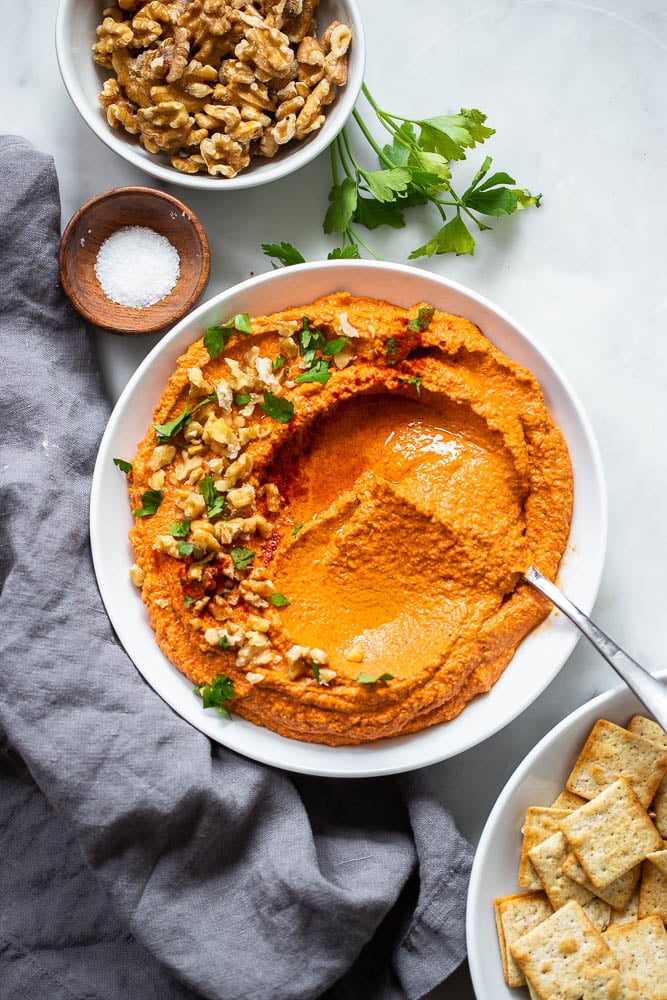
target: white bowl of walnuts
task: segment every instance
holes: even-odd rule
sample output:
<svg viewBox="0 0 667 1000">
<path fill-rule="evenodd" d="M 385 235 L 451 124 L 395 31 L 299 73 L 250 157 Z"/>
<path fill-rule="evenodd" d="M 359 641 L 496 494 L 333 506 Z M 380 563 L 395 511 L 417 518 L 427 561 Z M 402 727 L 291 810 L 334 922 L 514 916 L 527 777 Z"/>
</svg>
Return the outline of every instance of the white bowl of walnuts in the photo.
<svg viewBox="0 0 667 1000">
<path fill-rule="evenodd" d="M 365 55 L 363 31 L 355 0 L 188 0 L 118 0 L 118 6 L 108 6 L 101 0 L 60 0 L 56 25 L 56 49 L 62 77 L 73 103 L 97 137 L 124 159 L 162 181 L 205 190 L 225 190 L 256 186 L 282 177 L 311 161 L 332 142 L 350 115 L 362 85 Z"/>
</svg>

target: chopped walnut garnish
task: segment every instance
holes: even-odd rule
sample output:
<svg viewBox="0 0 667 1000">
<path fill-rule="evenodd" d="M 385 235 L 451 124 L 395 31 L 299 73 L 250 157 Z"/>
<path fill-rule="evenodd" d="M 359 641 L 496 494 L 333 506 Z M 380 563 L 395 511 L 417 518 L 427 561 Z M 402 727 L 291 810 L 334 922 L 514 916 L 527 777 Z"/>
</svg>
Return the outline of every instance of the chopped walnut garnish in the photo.
<svg viewBox="0 0 667 1000">
<path fill-rule="evenodd" d="M 165 467 L 171 463 L 176 453 L 176 448 L 171 445 L 157 445 L 154 449 L 150 458 L 147 464 L 151 470 L 156 471 Z"/>
<path fill-rule="evenodd" d="M 130 580 L 136 587 L 141 588 L 145 579 L 145 572 L 135 563 L 130 567 L 129 574 Z"/>
</svg>

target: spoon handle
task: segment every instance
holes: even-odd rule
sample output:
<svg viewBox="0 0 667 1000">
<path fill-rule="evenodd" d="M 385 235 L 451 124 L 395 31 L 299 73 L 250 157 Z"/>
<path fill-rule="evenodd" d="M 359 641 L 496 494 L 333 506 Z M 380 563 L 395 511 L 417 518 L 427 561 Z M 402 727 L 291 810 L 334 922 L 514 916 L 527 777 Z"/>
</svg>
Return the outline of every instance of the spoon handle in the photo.
<svg viewBox="0 0 667 1000">
<path fill-rule="evenodd" d="M 667 733 L 667 688 L 627 654 L 603 632 L 550 581 L 532 566 L 524 575 L 525 580 L 546 597 L 570 619 L 621 677 L 658 723 Z"/>
</svg>

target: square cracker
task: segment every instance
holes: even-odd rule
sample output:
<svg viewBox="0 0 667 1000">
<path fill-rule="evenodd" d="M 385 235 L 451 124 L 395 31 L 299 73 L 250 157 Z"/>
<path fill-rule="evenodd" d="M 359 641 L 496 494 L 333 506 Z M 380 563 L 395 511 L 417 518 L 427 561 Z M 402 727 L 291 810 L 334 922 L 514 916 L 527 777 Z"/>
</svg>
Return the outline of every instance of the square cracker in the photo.
<svg viewBox="0 0 667 1000">
<path fill-rule="evenodd" d="M 664 849 L 647 854 L 647 860 L 656 866 L 663 875 L 667 876 L 667 850 L 663 848 Z"/>
<path fill-rule="evenodd" d="M 579 902 L 596 928 L 603 929 L 608 926 L 610 918 L 610 907 L 595 896 L 594 892 L 569 878 L 562 870 L 562 866 L 570 851 L 568 843 L 564 835 L 558 832 L 532 849 L 529 854 L 532 863 L 539 876 L 550 903 L 555 911 L 573 899 Z"/>
<path fill-rule="evenodd" d="M 518 987 L 526 984 L 525 978 L 510 952 L 511 944 L 533 927 L 549 917 L 554 912 L 544 892 L 526 892 L 498 898 L 494 901 L 494 907 L 505 981 L 509 987 Z"/>
<path fill-rule="evenodd" d="M 605 941 L 619 962 L 622 984 L 629 990 L 635 990 L 646 1000 L 667 1000 L 667 933 L 661 920 L 656 915 L 631 924 L 618 925 L 610 928 L 603 935 Z"/>
<path fill-rule="evenodd" d="M 653 740 L 629 731 L 605 720 L 597 720 L 567 781 L 567 789 L 588 799 L 592 799 L 607 786 L 623 776 L 630 783 L 643 805 L 648 808 L 667 769 L 667 749 Z"/>
<path fill-rule="evenodd" d="M 642 876 L 640 887 L 638 910 L 639 919 L 652 915 L 658 915 L 667 924 L 667 878 L 651 861 L 646 861 L 642 867 Z"/>
<path fill-rule="evenodd" d="M 580 904 L 572 900 L 547 919 L 517 940 L 511 947 L 511 952 L 539 1000 L 580 1000 L 586 993 L 586 974 L 592 969 L 618 970 L 619 963 L 602 937 L 586 916 Z"/>
<path fill-rule="evenodd" d="M 594 887 L 604 888 L 642 861 L 646 854 L 662 848 L 662 839 L 627 780 L 620 778 L 589 802 L 560 821 L 559 825 L 587 876 Z"/>
<path fill-rule="evenodd" d="M 667 735 L 659 724 L 652 720 L 640 715 L 635 715 L 628 725 L 629 731 L 653 740 L 667 749 Z M 667 839 L 667 772 L 656 790 L 653 801 L 653 809 L 655 813 L 655 824 L 662 836 Z"/>
<path fill-rule="evenodd" d="M 586 873 L 579 863 L 574 853 L 570 853 L 564 860 L 562 867 L 563 874 L 568 876 L 572 880 L 589 889 L 617 911 L 623 911 L 627 906 L 639 882 L 641 875 L 641 865 L 637 865 L 604 888 L 595 888 L 587 877 Z"/>
<path fill-rule="evenodd" d="M 620 911 L 612 910 L 610 922 L 610 926 L 618 924 L 622 924 L 634 922 L 638 919 L 638 914 L 639 894 L 640 888 L 638 884 L 630 900 L 624 910 Z"/>
<path fill-rule="evenodd" d="M 552 804 L 551 808 L 573 810 L 584 804 L 588 800 L 564 788 L 560 793 Z"/>
<path fill-rule="evenodd" d="M 518 875 L 518 884 L 520 888 L 538 891 L 542 891 L 542 884 L 528 856 L 531 849 L 558 831 L 558 822 L 569 814 L 570 810 L 544 807 L 528 807 L 523 828 L 523 842 Z"/>
</svg>

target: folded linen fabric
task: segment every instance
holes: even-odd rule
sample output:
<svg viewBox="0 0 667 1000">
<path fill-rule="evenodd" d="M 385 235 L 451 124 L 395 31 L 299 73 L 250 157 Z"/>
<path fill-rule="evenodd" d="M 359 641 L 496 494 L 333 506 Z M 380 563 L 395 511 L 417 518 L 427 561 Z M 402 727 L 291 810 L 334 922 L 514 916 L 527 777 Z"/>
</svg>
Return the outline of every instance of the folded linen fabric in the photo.
<svg viewBox="0 0 667 1000">
<path fill-rule="evenodd" d="M 0 349 L 3 401 L 0 429 L 0 487 L 2 503 L 0 562 L 0 731 L 17 767 L 0 753 L 0 846 L 6 863 L 0 867 L 0 982 L 11 983 L 8 995 L 57 998 L 196 997 L 265 1000 L 420 997 L 447 976 L 463 958 L 465 894 L 472 852 L 417 773 L 396 779 L 342 780 L 303 778 L 252 762 L 212 743 L 171 711 L 144 682 L 114 636 L 97 591 L 88 544 L 88 499 L 93 461 L 110 410 L 87 331 L 64 298 L 58 282 L 59 196 L 53 161 L 16 136 L 0 138 Z"/>
</svg>

